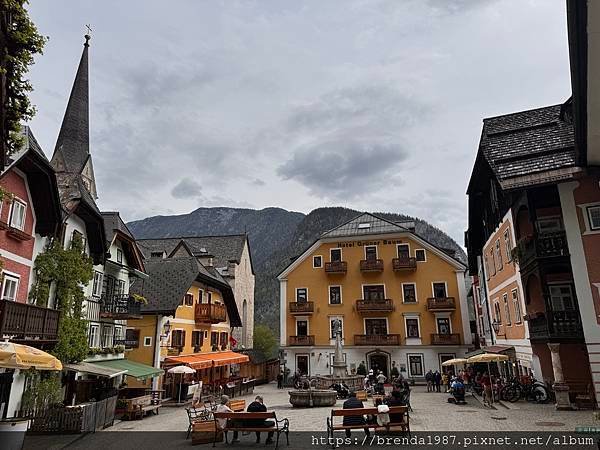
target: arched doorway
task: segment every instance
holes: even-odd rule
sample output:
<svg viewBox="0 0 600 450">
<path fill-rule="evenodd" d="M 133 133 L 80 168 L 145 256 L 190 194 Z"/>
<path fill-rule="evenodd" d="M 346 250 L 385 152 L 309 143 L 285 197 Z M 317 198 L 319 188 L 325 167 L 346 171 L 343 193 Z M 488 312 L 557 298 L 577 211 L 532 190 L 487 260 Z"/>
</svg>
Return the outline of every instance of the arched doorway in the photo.
<svg viewBox="0 0 600 450">
<path fill-rule="evenodd" d="M 391 358 L 389 353 L 377 350 L 367 353 L 368 370 L 372 370 L 377 374 L 380 369 L 386 377 L 389 377 L 390 371 L 390 362 Z"/>
</svg>

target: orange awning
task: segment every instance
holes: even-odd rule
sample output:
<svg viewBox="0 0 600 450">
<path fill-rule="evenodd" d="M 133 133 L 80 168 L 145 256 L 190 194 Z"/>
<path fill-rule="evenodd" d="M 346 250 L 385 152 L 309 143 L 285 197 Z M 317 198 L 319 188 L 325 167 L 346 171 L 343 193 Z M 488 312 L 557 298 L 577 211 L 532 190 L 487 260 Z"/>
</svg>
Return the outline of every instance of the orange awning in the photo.
<svg viewBox="0 0 600 450">
<path fill-rule="evenodd" d="M 238 364 L 250 361 L 249 360 L 249 356 L 231 351 L 223 351 L 221 352 L 199 353 L 189 355 L 174 357 L 167 357 L 164 362 L 165 366 L 181 365 L 186 365 L 196 370 L 222 366 L 233 364 Z"/>
</svg>

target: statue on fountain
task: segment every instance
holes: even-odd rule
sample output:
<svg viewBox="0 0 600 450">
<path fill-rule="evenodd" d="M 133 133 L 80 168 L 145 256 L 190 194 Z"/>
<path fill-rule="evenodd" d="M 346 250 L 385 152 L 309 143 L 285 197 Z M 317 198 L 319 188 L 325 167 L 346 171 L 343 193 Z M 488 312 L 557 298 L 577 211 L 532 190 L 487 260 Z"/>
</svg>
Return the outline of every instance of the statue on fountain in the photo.
<svg viewBox="0 0 600 450">
<path fill-rule="evenodd" d="M 340 319 L 335 319 L 332 324 L 333 330 L 333 336 L 335 339 L 335 351 L 332 364 L 333 373 L 333 377 L 347 377 L 347 367 L 346 363 L 344 359 L 342 348 L 342 323 Z"/>
</svg>

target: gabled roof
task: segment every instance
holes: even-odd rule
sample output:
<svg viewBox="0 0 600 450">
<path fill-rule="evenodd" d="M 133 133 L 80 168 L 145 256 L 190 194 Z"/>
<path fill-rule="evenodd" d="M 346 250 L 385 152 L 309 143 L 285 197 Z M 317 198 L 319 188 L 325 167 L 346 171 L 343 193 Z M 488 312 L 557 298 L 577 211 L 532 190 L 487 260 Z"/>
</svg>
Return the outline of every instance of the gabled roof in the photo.
<svg viewBox="0 0 600 450">
<path fill-rule="evenodd" d="M 518 187 L 529 184 L 537 184 L 571 178 L 577 164 L 574 143 L 574 130 L 572 122 L 563 111 L 564 104 L 550 106 L 484 119 L 482 134 L 479 147 L 479 151 L 491 168 L 503 189 Z"/>
<path fill-rule="evenodd" d="M 132 267 L 142 272 L 144 272 L 143 256 L 136 243 L 135 240 L 126 225 L 120 217 L 119 212 L 102 212 L 101 214 L 103 219 L 105 234 L 106 234 L 107 246 L 109 248 L 115 238 L 120 239 L 122 247 L 130 267 Z"/>
<path fill-rule="evenodd" d="M 183 241 L 193 256 L 204 256 L 208 254 L 212 255 L 214 259 L 213 264 L 217 267 L 227 267 L 229 261 L 239 263 L 247 240 L 247 234 L 241 234 L 237 235 L 209 236 L 199 236 L 168 238 L 148 239 L 141 239 L 137 241 L 143 253 L 145 258 L 150 258 L 153 252 L 164 252 L 170 257 Z"/>
<path fill-rule="evenodd" d="M 104 220 L 104 224 L 107 241 L 108 243 L 112 242 L 115 232 L 119 231 L 132 239 L 134 239 L 132 234 L 125 223 L 121 218 L 119 212 L 113 211 L 115 212 L 100 212 Z"/>
<path fill-rule="evenodd" d="M 408 230 L 398 224 L 376 216 L 370 213 L 364 213 L 329 231 L 322 234 L 321 238 L 347 237 L 352 236 L 357 236 L 381 234 L 404 232 Z"/>
<path fill-rule="evenodd" d="M 194 281 L 199 281 L 220 291 L 227 309 L 231 326 L 241 326 L 241 321 L 231 286 L 222 278 L 201 264 L 196 257 L 150 259 L 145 262 L 146 272 L 150 277 L 141 283 L 136 283 L 130 287 L 131 292 L 144 296 L 148 302 L 141 307 L 142 313 L 159 313 L 169 315 L 174 315 L 177 307 L 181 305 L 182 300 Z"/>
</svg>

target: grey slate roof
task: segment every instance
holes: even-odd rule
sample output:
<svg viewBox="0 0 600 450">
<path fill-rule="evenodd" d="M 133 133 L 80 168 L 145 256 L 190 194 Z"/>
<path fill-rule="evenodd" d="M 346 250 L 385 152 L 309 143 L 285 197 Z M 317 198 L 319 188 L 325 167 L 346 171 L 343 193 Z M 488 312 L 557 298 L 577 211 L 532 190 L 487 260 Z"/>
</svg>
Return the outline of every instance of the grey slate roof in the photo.
<svg viewBox="0 0 600 450">
<path fill-rule="evenodd" d="M 226 267 L 229 261 L 234 261 L 239 263 L 247 237 L 244 233 L 239 235 L 211 236 L 183 237 L 177 238 L 141 239 L 137 241 L 142 252 L 147 259 L 151 257 L 151 253 L 164 251 L 168 257 L 183 240 L 195 256 L 207 255 L 201 249 L 205 249 L 208 253 L 214 257 L 213 264 L 217 267 Z"/>
<path fill-rule="evenodd" d="M 126 225 L 121 218 L 119 212 L 101 212 L 104 221 L 104 225 L 106 237 L 108 243 L 112 242 L 114 236 L 115 230 L 119 230 L 124 234 L 132 238 L 133 240 L 133 236 Z"/>
<path fill-rule="evenodd" d="M 81 175 L 63 172 L 61 173 L 56 173 L 61 203 L 68 211 L 70 211 L 72 202 L 79 201 L 83 201 L 96 213 L 100 216 L 100 211 L 95 201 L 85 186 Z"/>
<path fill-rule="evenodd" d="M 67 106 L 51 162 L 57 172 L 80 173 L 89 155 L 89 127 L 88 70 L 88 51 L 89 45 L 86 41 Z"/>
<path fill-rule="evenodd" d="M 403 232 L 410 231 L 405 228 L 393 222 L 381 218 L 368 213 L 364 213 L 329 231 L 322 234 L 321 238 L 345 237 L 352 236 L 360 236 Z"/>
<path fill-rule="evenodd" d="M 480 150 L 501 184 L 508 179 L 552 170 L 572 167 L 576 165 L 573 124 L 561 116 L 561 108 L 561 104 L 484 119 Z"/>
</svg>

